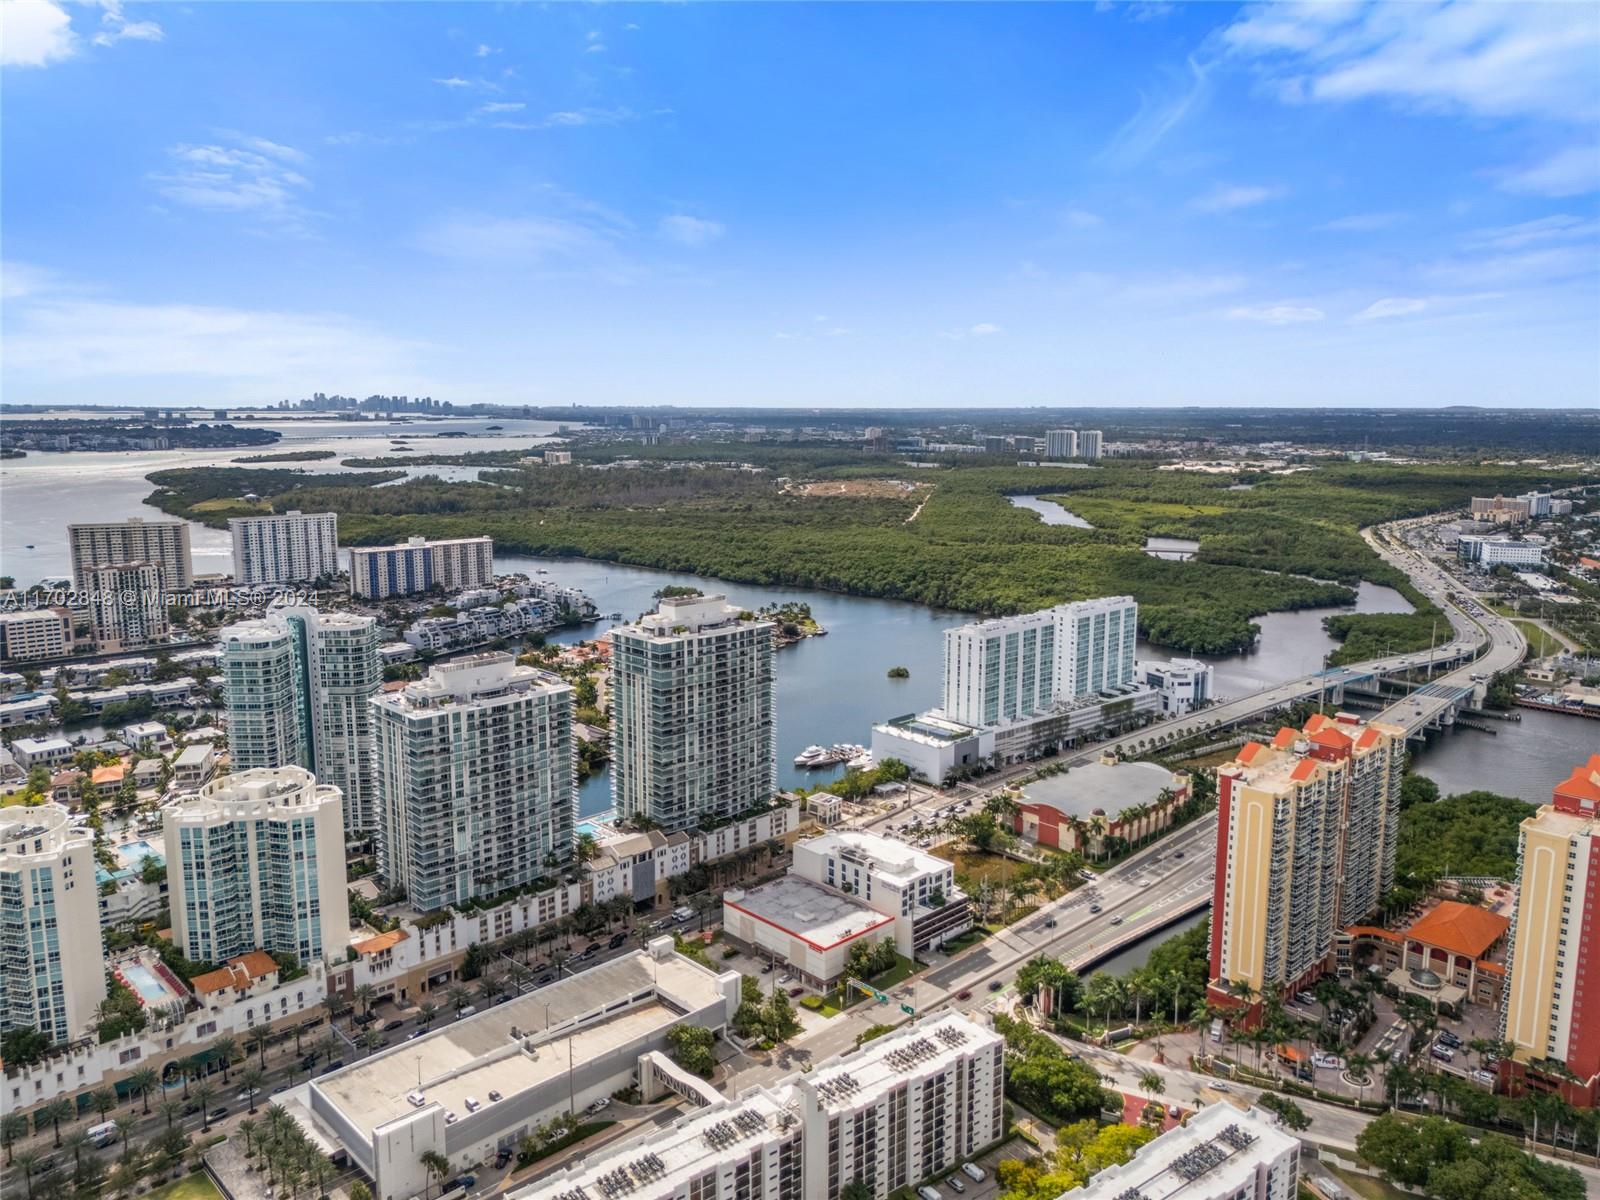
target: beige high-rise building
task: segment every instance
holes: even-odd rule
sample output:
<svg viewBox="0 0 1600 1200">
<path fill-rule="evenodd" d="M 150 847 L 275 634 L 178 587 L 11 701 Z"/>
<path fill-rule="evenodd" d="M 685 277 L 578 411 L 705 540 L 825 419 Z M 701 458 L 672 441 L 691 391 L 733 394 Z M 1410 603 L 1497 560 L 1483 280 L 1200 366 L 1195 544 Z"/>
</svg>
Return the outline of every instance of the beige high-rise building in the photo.
<svg viewBox="0 0 1600 1200">
<path fill-rule="evenodd" d="M 1302 731 L 1282 727 L 1270 744 L 1247 743 L 1232 762 L 1218 769 L 1219 822 L 1210 957 L 1213 998 L 1226 1003 L 1233 991 L 1246 986 L 1254 995 L 1299 988 L 1325 970 L 1336 931 L 1375 910 L 1393 883 L 1401 782 L 1405 759 L 1403 730 L 1341 714 L 1334 719 L 1314 715 Z"/>
<path fill-rule="evenodd" d="M 139 517 L 121 522 L 72 524 L 68 526 L 69 547 L 72 559 L 74 588 L 80 591 L 92 590 L 90 572 L 97 567 L 126 563 L 151 562 L 163 568 L 165 585 L 172 590 L 186 590 L 192 586 L 193 572 L 189 525 L 182 521 L 146 521 Z"/>
<path fill-rule="evenodd" d="M 67 1043 L 85 1032 L 93 1024 L 95 1009 L 107 995 L 92 832 L 72 828 L 68 811 L 58 804 L 0 808 L 0 1031 L 37 1028 L 54 1042 Z"/>
<path fill-rule="evenodd" d="M 0 661 L 22 661 L 66 656 L 73 649 L 73 623 L 71 610 L 60 606 L 0 613 Z"/>
<path fill-rule="evenodd" d="M 1546 1090 L 1560 1090 L 1569 1102 L 1593 1107 L 1600 1098 L 1600 989 L 1600 897 L 1600 754 L 1594 754 L 1555 789 L 1551 802 L 1521 824 L 1519 847 L 1519 888 L 1508 954 L 1508 981 L 1502 1013 L 1502 1038 L 1514 1046 L 1512 1061 L 1502 1063 L 1502 1076 L 1516 1088 L 1529 1085 Z M 1564 1065 L 1568 1077 L 1528 1067 L 1543 1061 Z"/>
</svg>

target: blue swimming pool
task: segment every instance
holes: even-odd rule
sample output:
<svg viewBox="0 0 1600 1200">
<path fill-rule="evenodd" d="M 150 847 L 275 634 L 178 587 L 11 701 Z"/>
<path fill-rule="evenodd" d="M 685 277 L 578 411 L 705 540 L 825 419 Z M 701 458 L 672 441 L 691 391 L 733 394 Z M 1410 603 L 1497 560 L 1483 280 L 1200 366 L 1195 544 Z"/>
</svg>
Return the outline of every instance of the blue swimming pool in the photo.
<svg viewBox="0 0 1600 1200">
<path fill-rule="evenodd" d="M 165 1004 L 170 998 L 167 988 L 145 964 L 136 962 L 123 964 L 118 970 L 121 977 L 146 1006 L 160 1006 Z"/>
</svg>

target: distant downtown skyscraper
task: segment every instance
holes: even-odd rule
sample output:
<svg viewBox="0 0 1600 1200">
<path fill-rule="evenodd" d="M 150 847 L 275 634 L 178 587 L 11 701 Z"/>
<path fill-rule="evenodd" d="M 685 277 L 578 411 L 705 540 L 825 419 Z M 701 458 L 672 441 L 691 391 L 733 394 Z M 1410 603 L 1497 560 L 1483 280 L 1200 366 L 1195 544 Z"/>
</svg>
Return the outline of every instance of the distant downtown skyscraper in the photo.
<svg viewBox="0 0 1600 1200">
<path fill-rule="evenodd" d="M 1502 1072 L 1520 1084 L 1522 1075 L 1542 1062 L 1558 1063 L 1563 1070 L 1543 1072 L 1545 1085 L 1559 1091 L 1571 1101 L 1591 1108 L 1600 1097 L 1600 935 L 1595 929 L 1600 907 L 1600 754 L 1594 754 L 1553 790 L 1552 802 L 1521 823 L 1519 845 L 1519 886 L 1507 958 L 1508 980 L 1502 1012 L 1501 1037 L 1514 1047 L 1511 1062 L 1502 1061 Z"/>
<path fill-rule="evenodd" d="M 80 523 L 68 525 L 68 539 L 72 562 L 74 588 L 82 592 L 94 589 L 90 574 L 94 568 L 111 565 L 148 562 L 163 568 L 163 585 L 171 591 L 186 590 L 192 586 L 193 573 L 189 525 L 182 521 L 146 521 L 141 518 L 132 518 L 122 522 Z"/>
<path fill-rule="evenodd" d="M 774 625 L 770 621 L 746 618 L 720 595 L 662 598 L 657 612 L 612 629 L 612 784 L 615 809 L 620 817 L 644 815 L 670 831 L 690 827 L 704 814 L 720 819 L 769 802 L 776 791 L 774 672 Z"/>
<path fill-rule="evenodd" d="M 1397 727 L 1317 714 L 1300 731 L 1284 726 L 1270 743 L 1249 742 L 1217 774 L 1219 825 L 1210 949 L 1211 997 L 1218 1003 L 1239 1003 L 1236 994 L 1247 991 L 1252 1005 L 1274 990 L 1295 991 L 1328 969 L 1336 931 L 1373 914 L 1394 882 L 1401 782 L 1406 757 L 1403 731 Z"/>
<path fill-rule="evenodd" d="M 425 678 L 371 699 L 380 870 L 391 885 L 403 888 L 412 907 L 426 911 L 531 884 L 571 857 L 577 803 L 572 688 L 557 677 L 516 663 L 510 654 L 494 652 L 467 656 L 433 667 Z"/>
<path fill-rule="evenodd" d="M 1078 601 L 1027 614 L 989 619 L 945 631 L 943 714 L 953 721 L 976 727 L 994 726 L 1045 712 L 1054 704 L 1106 692 L 1134 681 L 1138 604 L 1129 596 Z"/>
<path fill-rule="evenodd" d="M 375 619 L 348 613 L 324 613 L 302 605 L 270 608 L 264 618 L 227 627 L 221 631 L 223 689 L 229 717 L 229 752 L 234 769 L 271 768 L 294 765 L 312 770 L 321 781 L 339 789 L 344 801 L 344 828 L 351 833 L 371 833 L 378 826 L 372 783 L 370 698 L 383 684 Z"/>
<path fill-rule="evenodd" d="M 57 804 L 0 808 L 0 1032 L 16 1029 L 38 1029 L 53 1042 L 65 1044 L 89 1029 L 106 989 L 92 830 L 74 830 L 67 809 Z"/>
<path fill-rule="evenodd" d="M 293 955 L 302 965 L 343 956 L 349 935 L 342 801 L 338 788 L 321 783 L 299 766 L 240 771 L 209 783 L 195 793 L 178 798 L 162 810 L 174 945 L 192 961 L 219 963 L 254 950 Z"/>
<path fill-rule="evenodd" d="M 233 545 L 233 573 L 235 584 L 250 585 L 308 582 L 337 574 L 339 567 L 337 548 L 337 515 L 331 512 L 306 514 L 293 510 L 287 513 L 264 516 L 231 518 L 229 524 Z"/>
</svg>

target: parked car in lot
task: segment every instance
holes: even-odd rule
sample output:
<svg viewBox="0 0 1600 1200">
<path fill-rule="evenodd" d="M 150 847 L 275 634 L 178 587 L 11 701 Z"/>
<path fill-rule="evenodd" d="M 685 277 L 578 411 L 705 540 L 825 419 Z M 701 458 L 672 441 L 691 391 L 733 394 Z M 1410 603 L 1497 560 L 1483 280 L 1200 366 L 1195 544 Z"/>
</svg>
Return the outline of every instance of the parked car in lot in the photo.
<svg viewBox="0 0 1600 1200">
<path fill-rule="evenodd" d="M 798 998 L 804 994 L 804 987 L 793 987 L 789 989 L 788 994 L 792 998 Z"/>
<path fill-rule="evenodd" d="M 961 1170 L 971 1179 L 976 1182 L 982 1182 L 986 1177 L 986 1172 L 982 1168 L 971 1162 L 962 1164 Z"/>
<path fill-rule="evenodd" d="M 965 1183 L 956 1175 L 951 1175 L 945 1179 L 945 1185 L 949 1187 L 958 1194 L 964 1193 L 966 1189 Z"/>
<path fill-rule="evenodd" d="M 1430 1055 L 1436 1059 L 1443 1062 L 1453 1062 L 1454 1056 L 1454 1052 L 1448 1048 L 1440 1045 L 1434 1045 L 1430 1051 Z"/>
<path fill-rule="evenodd" d="M 496 1170 L 505 1168 L 513 1157 L 513 1150 L 509 1147 L 501 1147 L 497 1153 L 494 1162 Z"/>
<path fill-rule="evenodd" d="M 586 1112 L 593 1114 L 601 1112 L 611 1104 L 611 1097 L 601 1097 L 586 1107 Z"/>
<path fill-rule="evenodd" d="M 936 1189 L 927 1185 L 922 1185 L 917 1190 L 917 1194 L 920 1200 L 943 1200 L 942 1194 Z"/>
</svg>

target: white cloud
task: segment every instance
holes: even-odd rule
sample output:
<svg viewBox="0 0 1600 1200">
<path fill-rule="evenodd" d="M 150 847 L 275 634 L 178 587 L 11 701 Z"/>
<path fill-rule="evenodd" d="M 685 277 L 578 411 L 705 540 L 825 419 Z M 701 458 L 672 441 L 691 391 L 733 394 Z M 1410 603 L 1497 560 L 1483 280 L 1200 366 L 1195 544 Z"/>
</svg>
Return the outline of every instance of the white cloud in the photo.
<svg viewBox="0 0 1600 1200">
<path fill-rule="evenodd" d="M 1431 264 L 1424 270 L 1428 276 L 1448 285 L 1470 287 L 1513 287 L 1555 282 L 1595 274 L 1597 259 L 1592 246 L 1548 246 L 1512 253 L 1495 253 L 1484 256 L 1463 256 Z"/>
<path fill-rule="evenodd" d="M 129 21 L 122 11 L 121 0 L 99 0 L 104 10 L 101 19 L 101 28 L 93 38 L 95 45 L 110 46 L 124 40 L 160 41 L 165 37 L 160 25 L 152 21 Z"/>
<path fill-rule="evenodd" d="M 474 50 L 475 57 L 482 58 L 501 53 L 501 48 L 491 46 L 487 44 L 479 43 Z"/>
<path fill-rule="evenodd" d="M 556 217 L 496 218 L 461 214 L 446 220 L 424 232 L 418 240 L 422 248 L 445 257 L 492 261 L 496 260 L 545 261 L 586 257 L 609 248 L 611 240 L 593 226 L 578 221 Z"/>
<path fill-rule="evenodd" d="M 940 339 L 955 341 L 963 340 L 969 337 L 978 338 L 997 335 L 1003 332 L 1000 326 L 990 323 L 978 323 L 964 329 L 957 329 L 941 331 L 937 335 Z"/>
<path fill-rule="evenodd" d="M 1375 212 L 1373 213 L 1355 214 L 1329 221 L 1314 227 L 1317 231 L 1362 233 L 1382 231 L 1401 223 L 1407 219 L 1405 214 L 1390 212 Z"/>
<path fill-rule="evenodd" d="M 1362 323 L 1383 319 L 1414 315 L 1427 309 L 1427 301 L 1420 298 L 1397 298 L 1382 298 L 1351 317 L 1352 322 Z"/>
<path fill-rule="evenodd" d="M 1169 81 L 1158 94 L 1139 92 L 1139 109 L 1116 133 L 1097 159 L 1104 164 L 1116 167 L 1128 167 L 1146 157 L 1171 131 L 1202 106 L 1207 94 L 1208 68 L 1191 58 L 1187 60 L 1188 74 L 1186 79 Z"/>
<path fill-rule="evenodd" d="M 594 125 L 616 125 L 635 119 L 636 114 L 626 106 L 608 109 L 594 108 L 555 111 L 539 119 L 524 121 L 502 121 L 496 123 L 496 127 L 517 130 L 537 130 L 555 128 L 573 128 Z"/>
<path fill-rule="evenodd" d="M 592 42 L 585 47 L 585 53 L 593 54 L 606 52 L 607 47 L 602 43 L 596 42 Z"/>
<path fill-rule="evenodd" d="M 1587 194 L 1600 189 L 1600 145 L 1588 143 L 1569 147 L 1537 163 L 1517 168 L 1509 168 L 1499 173 L 1499 186 L 1506 191 L 1552 197 L 1568 197 Z"/>
<path fill-rule="evenodd" d="M 0 261 L 0 298 L 11 300 L 18 299 L 48 290 L 53 284 L 55 277 L 53 273 L 43 268 L 14 260 Z"/>
<path fill-rule="evenodd" d="M 0 65 L 41 67 L 70 57 L 76 52 L 77 42 L 68 13 L 50 0 L 11 0 L 0 5 Z"/>
<path fill-rule="evenodd" d="M 1064 213 L 1063 220 L 1068 226 L 1075 229 L 1089 229 L 1098 227 L 1103 224 L 1103 219 L 1095 213 L 1079 209 L 1074 209 Z"/>
<path fill-rule="evenodd" d="M 458 77 L 453 76 L 445 78 L 437 78 L 433 79 L 433 83 L 452 89 L 462 89 L 469 88 L 474 86 L 471 81 Z"/>
<path fill-rule="evenodd" d="M 490 102 L 481 106 L 477 112 L 484 114 L 496 114 L 516 112 L 523 110 L 526 106 L 524 102 Z"/>
<path fill-rule="evenodd" d="M 662 236 L 679 244 L 691 247 L 701 247 L 721 237 L 725 231 L 724 226 L 716 221 L 697 218 L 683 214 L 675 214 L 662 218 L 659 229 Z"/>
<path fill-rule="evenodd" d="M 1314 307 L 1280 304 L 1265 306 L 1241 306 L 1228 310 L 1227 315 L 1230 319 L 1251 321 L 1276 326 L 1321 321 L 1325 315 L 1323 311 Z"/>
<path fill-rule="evenodd" d="M 1285 194 L 1285 188 L 1251 185 L 1219 185 L 1192 200 L 1190 206 L 1198 211 L 1210 213 L 1226 213 L 1258 205 L 1279 198 Z"/>
<path fill-rule="evenodd" d="M 1600 25 L 1592 5 L 1581 3 L 1443 3 L 1431 2 L 1374 4 L 1322 3 L 1252 5 L 1222 34 L 1222 42 L 1237 54 L 1258 62 L 1272 90 L 1286 101 L 1384 99 L 1415 109 L 1493 116 L 1533 115 L 1581 123 L 1600 115 L 1600 73 L 1593 68 L 1600 51 Z"/>
<path fill-rule="evenodd" d="M 850 335 L 852 331 L 847 328 L 839 327 L 836 327 L 825 330 L 822 336 L 829 337 L 840 337 Z"/>
<path fill-rule="evenodd" d="M 1600 221 L 1576 217 L 1568 214 L 1557 214 L 1509 226 L 1480 229 L 1468 236 L 1469 244 L 1503 251 L 1520 249 L 1526 246 L 1549 242 L 1593 238 L 1600 234 Z"/>
<path fill-rule="evenodd" d="M 301 204 L 301 195 L 310 189 L 310 182 L 297 168 L 310 160 L 296 149 L 256 137 L 227 134 L 237 144 L 180 144 L 169 148 L 170 169 L 149 175 L 163 196 L 178 203 L 199 209 L 250 214 L 280 232 L 305 233 L 310 213 Z"/>
</svg>

